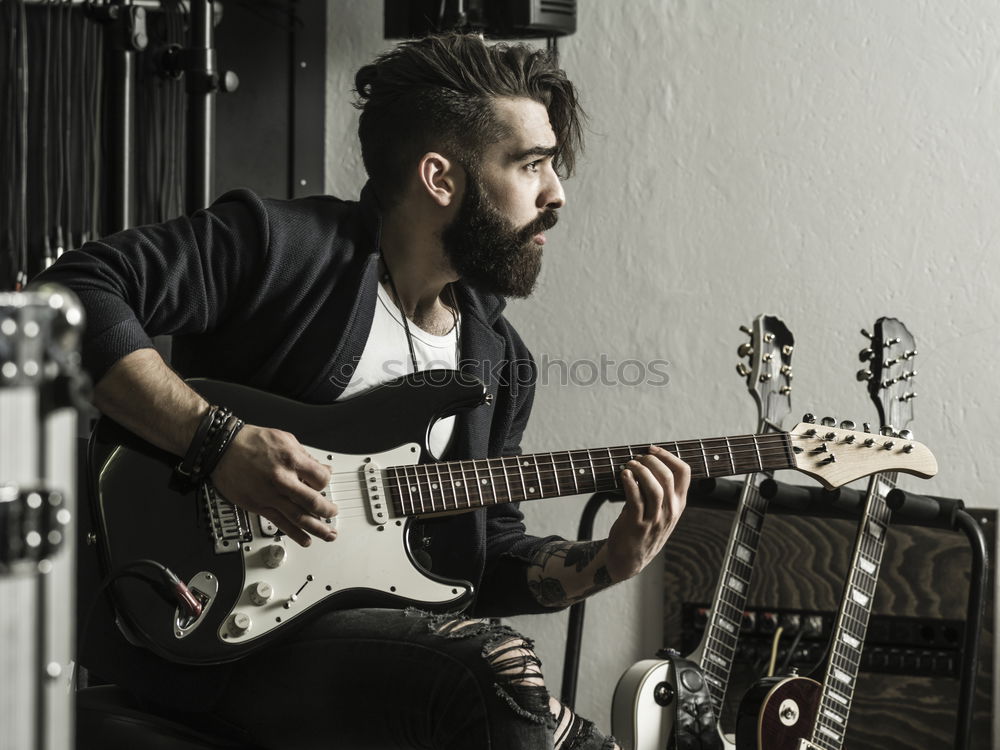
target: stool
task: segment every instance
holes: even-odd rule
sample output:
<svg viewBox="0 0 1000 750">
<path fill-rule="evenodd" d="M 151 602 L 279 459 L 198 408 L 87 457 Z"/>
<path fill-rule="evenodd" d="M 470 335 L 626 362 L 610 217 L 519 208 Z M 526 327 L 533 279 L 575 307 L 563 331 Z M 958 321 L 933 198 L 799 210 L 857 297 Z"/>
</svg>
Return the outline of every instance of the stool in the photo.
<svg viewBox="0 0 1000 750">
<path fill-rule="evenodd" d="M 243 742 L 187 726 L 166 716 L 151 712 L 118 686 L 111 685 L 83 688 L 77 692 L 76 713 L 76 750 L 202 750 L 257 750 Z"/>
</svg>

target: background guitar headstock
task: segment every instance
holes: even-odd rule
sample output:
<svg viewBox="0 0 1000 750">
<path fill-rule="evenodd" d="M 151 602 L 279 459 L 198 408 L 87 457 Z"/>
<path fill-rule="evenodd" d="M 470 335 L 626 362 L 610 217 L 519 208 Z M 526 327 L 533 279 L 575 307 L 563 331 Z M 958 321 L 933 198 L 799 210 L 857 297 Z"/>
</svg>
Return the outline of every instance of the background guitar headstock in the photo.
<svg viewBox="0 0 1000 750">
<path fill-rule="evenodd" d="M 737 351 L 741 358 L 747 358 L 748 363 L 739 362 L 737 372 L 746 379 L 748 389 L 757 403 L 760 425 L 758 432 L 764 432 L 769 427 L 774 430 L 780 430 L 781 423 L 791 409 L 791 382 L 792 378 L 791 357 L 794 346 L 794 338 L 781 319 L 775 316 L 761 315 L 753 320 L 752 328 L 741 326 L 741 330 L 750 337 L 750 341 L 740 345 Z"/>
<path fill-rule="evenodd" d="M 914 338 L 902 322 L 895 318 L 883 317 L 876 320 L 873 335 L 862 329 L 862 334 L 870 339 L 870 346 L 860 351 L 859 358 L 868 366 L 858 371 L 858 380 L 867 381 L 869 394 L 878 411 L 880 428 L 898 433 L 909 425 L 913 417 L 912 401 L 916 396 L 912 381 L 916 374 L 914 360 L 917 353 Z"/>
</svg>

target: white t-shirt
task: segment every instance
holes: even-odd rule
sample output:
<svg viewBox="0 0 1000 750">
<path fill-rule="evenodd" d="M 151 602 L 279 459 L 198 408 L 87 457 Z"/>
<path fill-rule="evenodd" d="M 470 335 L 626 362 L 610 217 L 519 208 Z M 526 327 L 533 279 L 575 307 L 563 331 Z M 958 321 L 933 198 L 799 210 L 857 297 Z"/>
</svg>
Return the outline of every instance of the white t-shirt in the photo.
<svg viewBox="0 0 1000 750">
<path fill-rule="evenodd" d="M 337 401 L 349 399 L 383 383 L 413 372 L 410 352 L 400 311 L 385 288 L 379 283 L 378 295 L 371 329 L 360 360 L 349 383 Z M 415 356 L 420 370 L 439 369 L 458 369 L 460 315 L 455 326 L 447 335 L 439 336 L 428 333 L 409 320 L 409 326 Z M 436 458 L 442 456 L 453 438 L 455 417 L 451 416 L 437 421 L 431 431 L 428 446 Z"/>
</svg>

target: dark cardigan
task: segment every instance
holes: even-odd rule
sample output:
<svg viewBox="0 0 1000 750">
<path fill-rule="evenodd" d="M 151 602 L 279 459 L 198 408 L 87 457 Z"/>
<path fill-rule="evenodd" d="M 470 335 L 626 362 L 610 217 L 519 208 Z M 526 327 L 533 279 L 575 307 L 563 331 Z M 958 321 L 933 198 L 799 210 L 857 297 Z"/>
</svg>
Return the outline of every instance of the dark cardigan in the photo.
<svg viewBox="0 0 1000 750">
<path fill-rule="evenodd" d="M 173 335 L 172 365 L 185 377 L 207 377 L 243 384 L 309 403 L 331 403 L 345 388 L 364 349 L 373 318 L 377 294 L 380 221 L 376 202 L 367 187 L 357 203 L 323 196 L 287 201 L 263 199 L 244 189 L 225 194 L 208 209 L 172 221 L 121 232 L 68 253 L 36 280 L 66 285 L 79 296 L 88 316 L 83 346 L 84 365 L 97 382 L 118 359 L 135 350 L 152 346 L 152 336 Z M 462 369 L 481 378 L 495 398 L 491 404 L 460 415 L 449 459 L 518 454 L 534 393 L 534 364 L 527 348 L 502 314 L 505 300 L 458 283 L 456 291 L 462 315 Z M 427 522 L 421 533 L 429 538 L 434 573 L 471 581 L 479 592 L 471 611 L 478 615 L 507 615 L 546 611 L 527 590 L 525 563 L 545 540 L 527 535 L 516 503 Z M 92 667 L 106 677 L 117 679 L 102 663 Z"/>
</svg>

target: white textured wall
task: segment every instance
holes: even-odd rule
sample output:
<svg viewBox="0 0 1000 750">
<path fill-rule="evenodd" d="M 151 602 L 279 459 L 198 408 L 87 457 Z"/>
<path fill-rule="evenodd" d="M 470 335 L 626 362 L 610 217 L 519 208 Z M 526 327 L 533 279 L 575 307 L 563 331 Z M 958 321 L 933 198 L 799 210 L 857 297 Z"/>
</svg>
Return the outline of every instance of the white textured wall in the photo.
<svg viewBox="0 0 1000 750">
<path fill-rule="evenodd" d="M 1000 309 L 992 290 L 1000 277 L 1000 8 L 994 0 L 913 1 L 718 0 L 579 0 L 579 32 L 561 43 L 562 63 L 579 86 L 591 120 L 588 150 L 576 177 L 566 185 L 568 204 L 546 247 L 546 266 L 537 296 L 511 306 L 510 315 L 536 354 L 565 359 L 669 359 L 670 383 L 664 387 L 543 385 L 524 448 L 539 450 L 737 433 L 753 429 L 756 411 L 734 369 L 740 325 L 762 311 L 779 314 L 796 335 L 794 409 L 872 422 L 874 411 L 854 376 L 863 328 L 882 315 L 899 316 L 916 336 L 919 348 L 915 433 L 933 448 L 942 468 L 936 480 L 904 486 L 965 499 L 971 506 L 996 507 L 995 368 L 1000 367 Z M 578 709 L 606 726 L 616 677 L 635 660 L 652 654 L 659 642 L 659 570 L 592 600 L 588 610 Z M 381 38 L 381 3 L 331 0 L 327 188 L 335 194 L 353 194 L 363 182 L 349 97 L 352 72 L 386 44 Z M 553 688 L 561 675 L 566 616 L 518 619 L 515 625 L 536 638 Z M 584 497 L 524 506 L 537 532 L 574 535 Z M 602 535 L 614 520 L 609 509 L 598 521 Z"/>
</svg>

